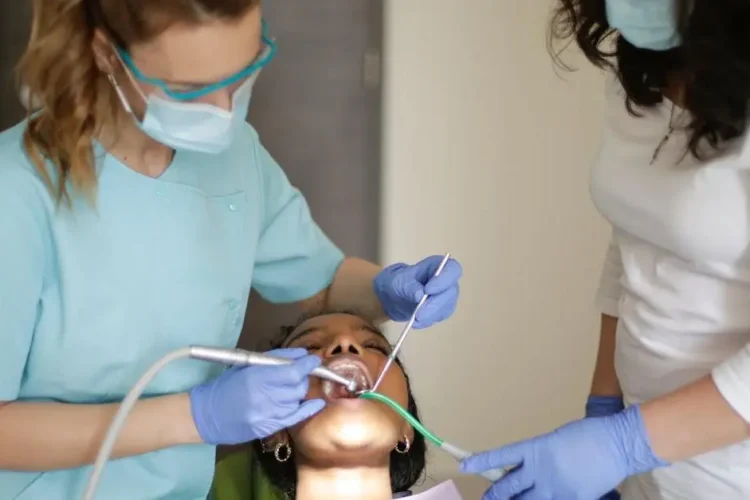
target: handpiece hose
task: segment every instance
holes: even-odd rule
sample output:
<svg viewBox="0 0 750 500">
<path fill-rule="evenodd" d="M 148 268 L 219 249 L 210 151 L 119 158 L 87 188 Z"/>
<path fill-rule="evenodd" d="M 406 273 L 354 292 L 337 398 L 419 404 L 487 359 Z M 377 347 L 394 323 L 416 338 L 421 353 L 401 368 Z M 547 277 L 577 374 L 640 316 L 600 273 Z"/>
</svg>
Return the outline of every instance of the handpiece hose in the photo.
<svg viewBox="0 0 750 500">
<path fill-rule="evenodd" d="M 174 351 L 166 355 L 151 366 L 134 385 L 123 400 L 111 423 L 94 463 L 84 495 L 82 500 L 94 500 L 96 490 L 100 481 L 103 470 L 110 457 L 118 436 L 128 416 L 150 382 L 164 367 L 174 361 L 189 358 L 233 366 L 280 366 L 292 364 L 293 360 L 286 359 L 240 349 L 230 349 L 199 346 L 191 346 Z M 310 375 L 344 385 L 351 392 L 355 392 L 357 388 L 355 381 L 348 379 L 322 366 L 312 371 Z"/>
</svg>

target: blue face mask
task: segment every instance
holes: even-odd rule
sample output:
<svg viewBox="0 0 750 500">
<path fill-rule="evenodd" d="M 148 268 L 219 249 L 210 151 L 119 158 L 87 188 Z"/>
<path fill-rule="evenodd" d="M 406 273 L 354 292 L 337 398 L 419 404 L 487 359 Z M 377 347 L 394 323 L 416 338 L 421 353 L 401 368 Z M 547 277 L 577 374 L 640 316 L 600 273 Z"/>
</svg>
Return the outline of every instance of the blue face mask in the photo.
<svg viewBox="0 0 750 500">
<path fill-rule="evenodd" d="M 682 41 L 679 34 L 678 23 L 677 0 L 606 0 L 606 14 L 609 25 L 613 28 L 618 30 L 623 37 L 634 46 L 643 49 L 658 51 L 665 51 L 679 46 Z"/>
<path fill-rule="evenodd" d="M 147 104 L 145 114 L 142 121 L 136 120 L 143 132 L 158 142 L 176 150 L 215 154 L 221 153 L 229 147 L 244 124 L 248 111 L 254 82 L 257 77 L 257 73 L 250 77 L 233 93 L 231 110 L 222 109 L 207 103 L 184 102 L 174 101 L 154 93 L 147 97 L 143 96 Z M 133 114 L 130 105 L 112 76 L 110 80 L 115 88 L 124 107 L 129 113 Z"/>
</svg>

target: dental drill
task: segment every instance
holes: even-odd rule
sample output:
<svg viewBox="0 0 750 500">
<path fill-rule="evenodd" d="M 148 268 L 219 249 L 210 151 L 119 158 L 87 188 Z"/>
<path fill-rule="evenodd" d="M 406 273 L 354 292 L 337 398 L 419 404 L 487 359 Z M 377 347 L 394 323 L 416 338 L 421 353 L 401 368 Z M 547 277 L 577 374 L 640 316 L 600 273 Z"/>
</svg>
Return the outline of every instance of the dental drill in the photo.
<svg viewBox="0 0 750 500">
<path fill-rule="evenodd" d="M 247 351 L 240 349 L 222 349 L 209 347 L 193 346 L 191 350 L 190 358 L 200 360 L 228 365 L 241 366 L 280 366 L 292 364 L 294 361 L 286 358 L 276 357 L 263 353 Z M 354 392 L 358 389 L 356 381 L 348 379 L 323 366 L 313 369 L 310 375 L 342 385 L 347 388 L 350 392 Z"/>
<path fill-rule="evenodd" d="M 191 346 L 171 352 L 153 364 L 134 385 L 123 400 L 111 423 L 94 463 L 84 495 L 82 500 L 93 500 L 105 466 L 110 457 L 118 436 L 129 414 L 152 379 L 165 367 L 172 362 L 183 359 L 193 359 L 233 366 L 280 366 L 292 364 L 293 360 L 240 349 L 232 349 L 197 346 Z M 348 390 L 353 393 L 358 389 L 356 381 L 348 379 L 327 368 L 320 366 L 312 371 L 310 375 L 343 385 Z"/>
</svg>

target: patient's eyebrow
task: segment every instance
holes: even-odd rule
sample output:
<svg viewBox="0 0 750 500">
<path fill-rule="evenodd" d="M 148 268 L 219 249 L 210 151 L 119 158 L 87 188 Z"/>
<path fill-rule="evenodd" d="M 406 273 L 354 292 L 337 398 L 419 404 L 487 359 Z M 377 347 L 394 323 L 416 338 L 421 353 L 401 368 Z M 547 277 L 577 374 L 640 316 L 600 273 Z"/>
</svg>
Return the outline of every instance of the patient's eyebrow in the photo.
<svg viewBox="0 0 750 500">
<path fill-rule="evenodd" d="M 290 345 L 293 342 L 298 340 L 303 337 L 323 330 L 321 327 L 314 326 L 305 329 L 290 336 L 285 342 L 286 345 Z"/>
<path fill-rule="evenodd" d="M 297 341 L 306 336 L 326 330 L 325 326 L 312 326 L 302 330 L 290 336 L 284 343 L 287 346 Z M 368 332 L 374 334 L 383 341 L 384 345 L 390 345 L 388 341 L 380 330 L 373 326 L 367 323 L 358 323 L 351 329 Z"/>
</svg>

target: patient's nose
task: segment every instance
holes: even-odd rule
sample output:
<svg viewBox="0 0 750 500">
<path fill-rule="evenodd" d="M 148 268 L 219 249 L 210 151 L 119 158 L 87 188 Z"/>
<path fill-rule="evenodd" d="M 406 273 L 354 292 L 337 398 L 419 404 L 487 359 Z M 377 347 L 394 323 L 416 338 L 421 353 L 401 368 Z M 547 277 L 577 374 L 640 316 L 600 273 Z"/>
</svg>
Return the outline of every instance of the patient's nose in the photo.
<svg viewBox="0 0 750 500">
<path fill-rule="evenodd" d="M 327 357 L 343 354 L 353 354 L 358 356 L 362 355 L 364 350 L 350 335 L 339 335 L 328 349 L 327 353 Z"/>
</svg>

